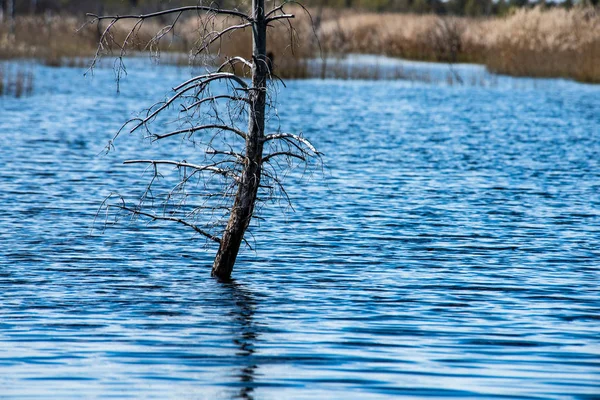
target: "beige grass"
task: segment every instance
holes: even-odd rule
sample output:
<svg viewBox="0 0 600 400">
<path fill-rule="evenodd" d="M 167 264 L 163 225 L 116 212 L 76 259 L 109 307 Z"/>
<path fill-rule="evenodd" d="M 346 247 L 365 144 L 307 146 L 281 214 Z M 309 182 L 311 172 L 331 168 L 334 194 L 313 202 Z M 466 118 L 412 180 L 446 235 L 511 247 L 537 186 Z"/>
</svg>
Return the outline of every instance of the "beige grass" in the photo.
<svg viewBox="0 0 600 400">
<path fill-rule="evenodd" d="M 14 36 L 8 33 L 8 24 L 0 24 L 0 58 L 4 59 L 11 58 L 39 58 L 50 64 L 58 63 L 61 57 L 69 57 L 82 56 L 91 54 L 95 34 L 90 28 L 77 34 L 76 30 L 81 24 L 75 17 L 56 16 L 47 18 L 41 17 L 21 17 L 16 19 Z"/>
<path fill-rule="evenodd" d="M 489 22 L 485 40 L 488 44 L 490 51 L 486 58 L 486 65 L 493 71 L 512 75 L 525 76 L 571 77 L 581 81 L 600 82 L 600 14 L 596 9 L 590 8 L 575 8 L 571 10 L 557 9 L 545 11 L 538 8 L 531 10 L 520 10 L 508 18 Z"/>
<path fill-rule="evenodd" d="M 292 33 L 286 24 L 275 24 L 269 34 L 269 49 L 274 55 L 277 71 L 282 77 L 331 76 L 320 71 L 308 71 L 307 59 L 319 56 L 326 58 L 340 56 L 351 53 L 379 54 L 416 60 L 483 63 L 494 72 L 519 76 L 566 77 L 588 82 L 600 82 L 600 13 L 592 7 L 576 7 L 569 10 L 556 8 L 548 10 L 539 8 L 518 10 L 507 17 L 486 19 L 443 17 L 432 15 L 384 14 L 328 10 L 323 11 L 313 10 L 313 21 L 320 21 L 313 27 L 310 18 L 300 9 L 291 10 L 297 15 Z M 75 33 L 81 22 L 71 17 L 55 17 L 48 19 L 19 18 L 14 39 L 0 25 L 0 58 L 15 57 L 40 57 L 52 65 L 65 58 L 78 56 L 91 57 L 95 49 L 98 34 L 94 26 Z M 175 35 L 164 38 L 159 49 L 179 52 L 194 47 L 203 33 L 218 28 L 229 21 L 214 19 L 204 20 L 190 19 L 179 23 Z M 212 51 L 218 51 L 221 59 L 235 55 L 250 56 L 250 29 L 225 36 Z M 130 50 L 143 50 L 147 42 L 162 26 L 145 22 L 130 44 Z M 122 40 L 132 25 L 120 24 L 115 32 L 115 40 Z"/>
<path fill-rule="evenodd" d="M 519 76 L 554 77 L 570 77 L 581 81 L 600 82 L 600 12 L 592 7 L 576 7 L 570 10 L 558 8 L 547 10 L 541 8 L 521 9 L 506 17 L 485 19 L 442 17 L 429 15 L 377 14 L 346 14 L 323 23 L 321 35 L 326 51 L 348 53 L 372 53 L 419 60 L 484 63 L 494 72 Z"/>
<path fill-rule="evenodd" d="M 29 58 L 39 59 L 50 65 L 61 65 L 76 57 L 85 57 L 91 60 L 96 50 L 101 31 L 94 25 L 83 26 L 85 21 L 72 16 L 57 15 L 49 17 L 38 16 L 34 17 L 27 16 L 16 18 L 14 35 L 8 32 L 8 24 L 0 24 L 0 59 Z M 128 51 L 143 51 L 150 40 L 162 27 L 157 23 L 147 22 L 130 38 Z M 115 42 L 110 46 L 106 46 L 102 53 L 118 54 L 119 48 L 115 43 L 121 43 L 135 23 L 129 20 L 124 20 L 114 28 L 109 42 Z M 180 38 L 175 38 L 175 40 L 165 41 L 162 45 L 163 50 L 183 51 L 186 41 Z M 106 24 L 99 28 L 104 29 Z"/>
</svg>

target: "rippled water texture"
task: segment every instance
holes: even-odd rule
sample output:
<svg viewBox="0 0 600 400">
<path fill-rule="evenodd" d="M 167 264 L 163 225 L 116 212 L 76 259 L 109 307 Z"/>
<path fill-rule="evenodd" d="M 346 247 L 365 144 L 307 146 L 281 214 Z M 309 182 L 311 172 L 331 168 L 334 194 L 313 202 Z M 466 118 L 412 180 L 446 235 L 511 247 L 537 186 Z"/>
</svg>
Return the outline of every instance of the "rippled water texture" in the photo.
<svg viewBox="0 0 600 400">
<path fill-rule="evenodd" d="M 208 276 L 215 249 L 188 230 L 170 225 L 125 222 L 104 232 L 90 230 L 98 205 L 111 190 L 141 187 L 141 169 L 121 166 L 122 159 L 170 151 L 126 135 L 107 157 L 98 154 L 121 123 L 190 75 L 189 69 L 133 63 L 117 96 L 112 69 L 98 69 L 93 77 L 84 78 L 80 69 L 35 67 L 34 94 L 24 98 L 0 97 L 0 398 L 144 398 L 211 399 L 220 398 L 293 399 L 336 398 L 466 398 L 599 399 L 600 388 L 600 87 L 563 81 L 496 78 L 492 85 L 448 85 L 443 82 L 290 81 L 278 94 L 283 129 L 301 131 L 324 153 L 325 169 L 289 190 L 297 211 L 267 208 L 255 233 L 256 251 L 244 250 L 236 266 L 234 284 L 219 284 Z"/>
</svg>

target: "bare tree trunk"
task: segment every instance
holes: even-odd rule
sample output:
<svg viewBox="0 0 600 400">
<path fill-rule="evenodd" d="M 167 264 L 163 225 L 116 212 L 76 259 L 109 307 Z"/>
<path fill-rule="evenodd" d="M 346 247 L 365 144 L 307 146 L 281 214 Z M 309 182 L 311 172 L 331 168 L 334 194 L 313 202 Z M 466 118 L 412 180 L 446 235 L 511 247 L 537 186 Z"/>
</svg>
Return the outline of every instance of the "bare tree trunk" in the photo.
<svg viewBox="0 0 600 400">
<path fill-rule="evenodd" d="M 253 50 L 252 71 L 252 86 L 249 93 L 250 106 L 248 135 L 246 142 L 246 157 L 236 196 L 227 226 L 223 234 L 218 251 L 213 264 L 212 275 L 223 280 L 229 280 L 234 264 L 246 230 L 251 220 L 253 213 L 261 177 L 261 169 L 263 148 L 266 92 L 266 84 L 268 71 L 266 53 L 266 26 L 264 6 L 264 0 L 253 0 L 252 7 Z"/>
</svg>

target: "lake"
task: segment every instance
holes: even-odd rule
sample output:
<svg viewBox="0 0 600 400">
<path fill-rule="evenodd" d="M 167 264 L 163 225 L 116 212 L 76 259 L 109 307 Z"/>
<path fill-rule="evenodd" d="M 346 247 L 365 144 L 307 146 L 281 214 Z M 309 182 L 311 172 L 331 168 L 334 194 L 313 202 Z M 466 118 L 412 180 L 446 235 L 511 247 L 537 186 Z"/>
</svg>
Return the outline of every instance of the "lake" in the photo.
<svg viewBox="0 0 600 400">
<path fill-rule="evenodd" d="M 93 220 L 102 201 L 112 190 L 140 193 L 144 186 L 143 167 L 121 165 L 123 160 L 145 156 L 180 158 L 177 139 L 170 146 L 150 145 L 135 135 L 120 137 L 114 152 L 103 155 L 104 146 L 124 121 L 163 97 L 170 88 L 190 77 L 190 69 L 132 60 L 117 95 L 112 68 L 100 68 L 86 78 L 82 69 L 33 66 L 34 88 L 30 97 L 0 97 L 0 348 L 0 398 L 311 399 L 455 398 L 566 399 L 600 399 L 600 87 L 567 81 L 493 77 L 477 66 L 454 66 L 454 70 L 479 77 L 450 83 L 446 79 L 367 81 L 320 80 L 290 81 L 277 92 L 278 110 L 283 130 L 304 133 L 323 153 L 323 168 L 300 180 L 300 173 L 292 174 L 288 188 L 295 210 L 275 205 L 265 208 L 252 231 L 254 250 L 246 249 L 239 256 L 232 283 L 219 283 L 209 277 L 216 248 L 185 227 L 137 220 L 107 227 Z"/>
</svg>

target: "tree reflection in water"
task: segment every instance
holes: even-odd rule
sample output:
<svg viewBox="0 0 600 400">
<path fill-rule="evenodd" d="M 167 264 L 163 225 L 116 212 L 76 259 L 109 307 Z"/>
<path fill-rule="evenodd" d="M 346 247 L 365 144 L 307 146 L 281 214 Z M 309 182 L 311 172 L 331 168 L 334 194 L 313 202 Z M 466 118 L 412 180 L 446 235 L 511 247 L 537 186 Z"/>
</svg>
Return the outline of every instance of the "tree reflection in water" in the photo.
<svg viewBox="0 0 600 400">
<path fill-rule="evenodd" d="M 258 335 L 258 326 L 254 319 L 256 305 L 256 301 L 252 293 L 243 285 L 232 280 L 223 284 L 225 290 L 231 297 L 232 303 L 233 329 L 234 343 L 238 348 L 236 355 L 238 357 L 240 369 L 236 371 L 236 375 L 239 379 L 239 390 L 233 398 L 249 399 L 253 399 L 254 385 L 257 366 L 254 355 L 255 351 L 255 346 Z"/>
</svg>

